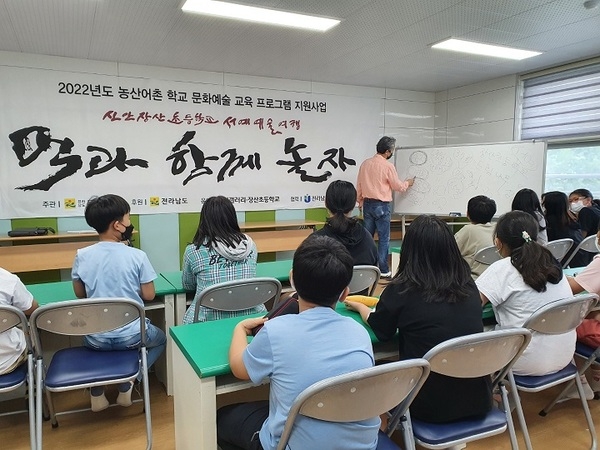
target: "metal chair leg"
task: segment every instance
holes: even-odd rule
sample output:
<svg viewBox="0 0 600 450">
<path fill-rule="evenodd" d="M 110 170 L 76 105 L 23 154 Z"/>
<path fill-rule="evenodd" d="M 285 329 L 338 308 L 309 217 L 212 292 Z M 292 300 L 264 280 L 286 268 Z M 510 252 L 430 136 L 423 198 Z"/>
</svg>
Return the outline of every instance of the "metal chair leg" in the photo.
<svg viewBox="0 0 600 450">
<path fill-rule="evenodd" d="M 524 416 L 515 380 L 511 370 L 508 374 L 511 392 L 514 401 L 518 419 L 525 442 L 526 448 L 528 450 L 532 450 L 532 446 L 530 437 L 528 431 Z"/>
</svg>

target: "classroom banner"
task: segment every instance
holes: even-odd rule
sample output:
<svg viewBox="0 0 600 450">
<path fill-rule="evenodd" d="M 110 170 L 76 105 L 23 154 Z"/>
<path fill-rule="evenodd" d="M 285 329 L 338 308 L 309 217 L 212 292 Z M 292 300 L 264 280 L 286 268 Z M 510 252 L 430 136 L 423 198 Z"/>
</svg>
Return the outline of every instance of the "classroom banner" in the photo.
<svg viewBox="0 0 600 450">
<path fill-rule="evenodd" d="M 116 193 L 128 200 L 135 214 L 199 211 L 205 198 L 222 194 L 232 200 L 237 210 L 300 209 L 322 206 L 327 185 L 336 178 L 354 182 L 361 162 L 373 153 L 381 129 L 382 99 L 306 93 L 103 75 L 17 67 L 0 67 L 0 96 L 3 110 L 0 116 L 0 218 L 78 216 L 83 214 L 87 200 L 94 195 Z"/>
</svg>

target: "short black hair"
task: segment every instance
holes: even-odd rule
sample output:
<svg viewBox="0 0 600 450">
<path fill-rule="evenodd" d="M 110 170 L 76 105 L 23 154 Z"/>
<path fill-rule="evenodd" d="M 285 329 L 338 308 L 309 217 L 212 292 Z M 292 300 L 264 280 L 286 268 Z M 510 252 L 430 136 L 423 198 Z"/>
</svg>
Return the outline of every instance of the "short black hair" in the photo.
<svg viewBox="0 0 600 450">
<path fill-rule="evenodd" d="M 343 291 L 350 283 L 353 271 L 353 258 L 345 247 L 340 243 L 332 238 L 313 234 L 305 239 L 295 252 L 293 260 L 293 282 L 300 298 L 314 304 L 321 306 L 333 306 L 339 299 Z"/>
<path fill-rule="evenodd" d="M 495 201 L 487 196 L 480 195 L 472 198 L 468 201 L 467 212 L 470 221 L 477 224 L 484 224 L 490 222 L 497 210 L 497 207 Z"/>
<path fill-rule="evenodd" d="M 121 220 L 125 214 L 130 213 L 130 206 L 124 198 L 114 194 L 107 194 L 105 195 L 93 197 L 88 200 L 85 211 L 85 218 L 88 225 L 93 228 L 99 233 L 105 232 L 113 221 Z"/>
<path fill-rule="evenodd" d="M 382 154 L 389 150 L 394 150 L 396 145 L 396 139 L 392 137 L 387 136 L 383 136 L 378 142 L 376 147 L 377 153 Z"/>
</svg>

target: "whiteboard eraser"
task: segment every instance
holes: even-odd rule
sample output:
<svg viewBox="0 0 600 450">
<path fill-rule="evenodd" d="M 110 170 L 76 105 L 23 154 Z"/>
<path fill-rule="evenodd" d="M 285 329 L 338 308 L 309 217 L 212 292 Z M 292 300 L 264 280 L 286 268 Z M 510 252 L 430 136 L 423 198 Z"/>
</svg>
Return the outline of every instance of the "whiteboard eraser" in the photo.
<svg viewBox="0 0 600 450">
<path fill-rule="evenodd" d="M 462 214 L 459 212 L 450 212 L 449 215 L 451 217 L 461 217 Z"/>
</svg>

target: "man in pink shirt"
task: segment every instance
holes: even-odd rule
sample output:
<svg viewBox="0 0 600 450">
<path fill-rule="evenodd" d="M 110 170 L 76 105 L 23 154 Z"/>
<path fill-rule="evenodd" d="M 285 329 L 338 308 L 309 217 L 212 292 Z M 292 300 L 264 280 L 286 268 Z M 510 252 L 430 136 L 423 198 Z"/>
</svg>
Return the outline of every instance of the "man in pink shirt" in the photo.
<svg viewBox="0 0 600 450">
<path fill-rule="evenodd" d="M 393 191 L 404 192 L 414 184 L 414 178 L 403 181 L 399 179 L 394 165 L 388 161 L 393 155 L 395 149 L 396 139 L 384 135 L 378 142 L 376 147 L 377 153 L 372 157 L 364 161 L 360 167 L 357 182 L 357 200 L 362 212 L 366 229 L 373 235 L 377 230 L 378 238 L 378 264 L 383 278 L 392 276 L 388 263 L 392 193 Z"/>
</svg>

